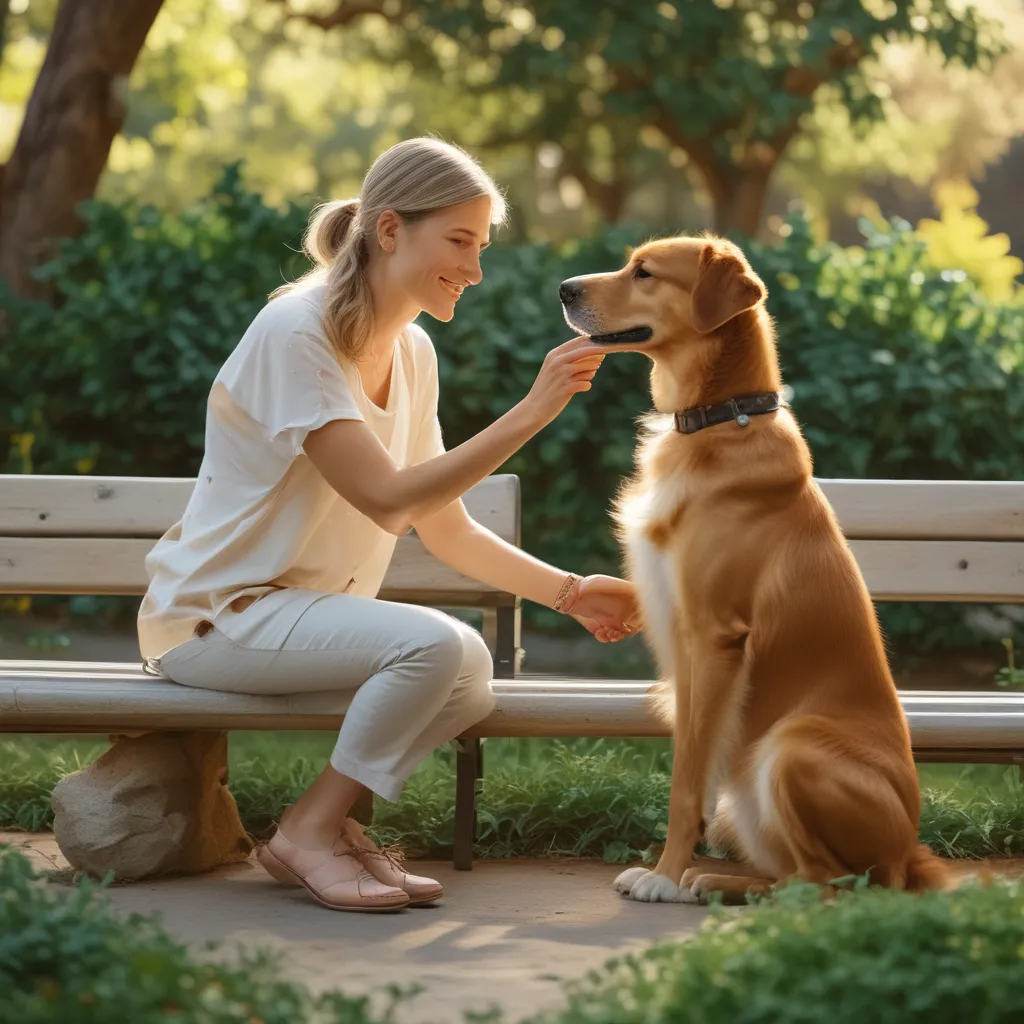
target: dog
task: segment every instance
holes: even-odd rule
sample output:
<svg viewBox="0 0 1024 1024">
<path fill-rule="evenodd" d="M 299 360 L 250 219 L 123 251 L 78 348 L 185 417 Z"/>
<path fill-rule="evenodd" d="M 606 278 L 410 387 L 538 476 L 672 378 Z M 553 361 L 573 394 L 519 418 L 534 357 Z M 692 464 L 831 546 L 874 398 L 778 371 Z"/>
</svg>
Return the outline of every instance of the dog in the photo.
<svg viewBox="0 0 1024 1024">
<path fill-rule="evenodd" d="M 628 868 L 614 881 L 617 891 L 643 902 L 705 902 L 713 892 L 734 903 L 793 878 L 826 886 L 839 879 L 866 875 L 872 884 L 915 890 L 951 887 L 951 871 L 917 839 L 921 797 L 908 732 L 868 590 L 828 501 L 813 479 L 811 454 L 792 413 L 780 396 L 782 383 L 765 288 L 738 246 L 718 237 L 677 237 L 652 241 L 635 250 L 623 270 L 568 279 L 558 289 L 568 324 L 610 352 L 637 351 L 652 359 L 651 390 L 656 412 L 645 419 L 633 473 L 616 498 L 613 514 L 629 577 L 637 587 L 643 627 L 664 681 L 651 691 L 657 710 L 673 727 L 673 763 L 667 837 L 655 868 Z M 730 859 L 692 857 L 701 835 Z"/>
</svg>

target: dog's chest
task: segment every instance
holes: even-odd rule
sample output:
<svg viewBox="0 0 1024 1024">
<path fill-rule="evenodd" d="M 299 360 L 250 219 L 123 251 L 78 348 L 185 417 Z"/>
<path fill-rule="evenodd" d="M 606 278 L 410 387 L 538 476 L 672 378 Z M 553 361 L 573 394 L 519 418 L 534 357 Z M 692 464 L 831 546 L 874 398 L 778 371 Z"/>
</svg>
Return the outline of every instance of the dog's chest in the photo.
<svg viewBox="0 0 1024 1024">
<path fill-rule="evenodd" d="M 672 528 L 680 525 L 680 515 L 686 503 L 685 483 L 677 479 L 666 482 L 656 480 L 643 489 L 634 491 L 622 505 L 618 514 L 631 579 L 638 591 L 642 608 L 645 632 L 663 668 L 669 669 L 673 662 L 682 620 L 682 600 L 679 576 L 674 557 L 664 545 L 664 539 Z"/>
</svg>

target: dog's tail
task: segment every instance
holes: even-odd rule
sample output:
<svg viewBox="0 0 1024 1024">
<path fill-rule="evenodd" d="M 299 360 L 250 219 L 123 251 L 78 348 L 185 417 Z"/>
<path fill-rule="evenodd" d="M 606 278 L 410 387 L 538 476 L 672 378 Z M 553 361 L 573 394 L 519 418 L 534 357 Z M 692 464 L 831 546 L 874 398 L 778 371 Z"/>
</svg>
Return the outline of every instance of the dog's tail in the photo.
<svg viewBox="0 0 1024 1024">
<path fill-rule="evenodd" d="M 676 694 L 674 684 L 668 680 L 660 680 L 647 690 L 646 696 L 655 714 L 671 728 L 674 728 L 675 722 Z"/>
<path fill-rule="evenodd" d="M 911 855 L 906 872 L 905 888 L 912 892 L 937 891 L 950 891 L 958 887 L 960 881 L 954 871 L 924 844 L 918 844 Z"/>
</svg>

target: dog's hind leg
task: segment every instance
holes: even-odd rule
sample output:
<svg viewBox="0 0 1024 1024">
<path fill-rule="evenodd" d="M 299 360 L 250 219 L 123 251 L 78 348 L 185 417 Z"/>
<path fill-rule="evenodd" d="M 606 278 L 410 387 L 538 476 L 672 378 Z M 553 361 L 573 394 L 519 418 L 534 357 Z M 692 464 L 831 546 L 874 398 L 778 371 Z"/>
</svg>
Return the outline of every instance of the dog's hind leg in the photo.
<svg viewBox="0 0 1024 1024">
<path fill-rule="evenodd" d="M 707 903 L 711 895 L 717 893 L 721 895 L 723 903 L 733 905 L 746 903 L 748 894 L 763 895 L 769 893 L 774 883 L 774 879 L 748 874 L 751 869 L 747 866 L 742 873 L 699 873 L 691 875 L 692 868 L 684 874 L 682 887 L 691 898 L 685 902 L 694 902 Z"/>
<path fill-rule="evenodd" d="M 845 748 L 842 736 L 826 718 L 806 716 L 788 723 L 763 745 L 758 764 L 758 801 L 769 828 L 787 844 L 793 875 L 807 882 L 826 884 L 840 877 L 867 875 L 876 883 L 900 887 L 909 852 L 916 847 L 916 827 L 912 813 L 886 771 Z"/>
<path fill-rule="evenodd" d="M 689 887 L 695 879 L 703 875 L 746 877 L 758 874 L 751 865 L 734 861 L 710 857 L 694 857 L 690 867 L 684 871 L 680 885 L 684 888 Z"/>
</svg>

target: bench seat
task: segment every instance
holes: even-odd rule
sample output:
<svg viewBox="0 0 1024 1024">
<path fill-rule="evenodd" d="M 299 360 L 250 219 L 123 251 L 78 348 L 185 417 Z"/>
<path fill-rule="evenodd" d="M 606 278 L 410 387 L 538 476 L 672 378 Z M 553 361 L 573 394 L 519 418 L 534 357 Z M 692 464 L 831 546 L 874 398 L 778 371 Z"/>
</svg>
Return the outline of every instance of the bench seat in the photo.
<svg viewBox="0 0 1024 1024">
<path fill-rule="evenodd" d="M 350 699 L 347 695 L 324 692 L 270 696 L 234 694 L 190 688 L 143 674 L 136 664 L 50 661 L 0 662 L 0 732 L 123 732 L 158 730 L 314 730 L 339 728 Z M 670 734 L 644 700 L 652 681 L 624 681 L 531 674 L 511 680 L 494 679 L 497 706 L 490 716 L 469 732 L 468 737 L 658 737 Z M 1024 692 L 909 691 L 899 694 L 910 725 L 914 750 L 928 755 L 970 753 L 973 760 L 1010 761 L 1024 757 Z"/>
</svg>

